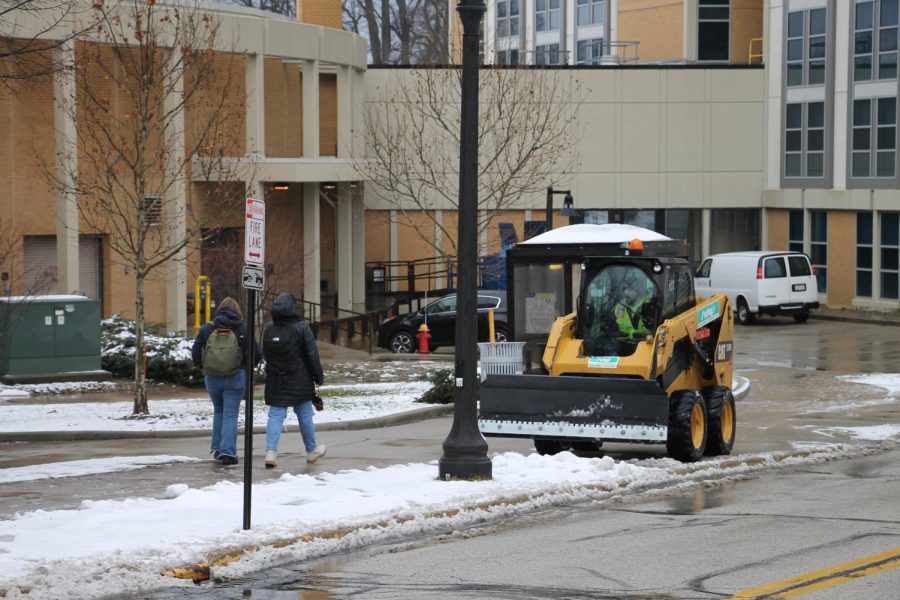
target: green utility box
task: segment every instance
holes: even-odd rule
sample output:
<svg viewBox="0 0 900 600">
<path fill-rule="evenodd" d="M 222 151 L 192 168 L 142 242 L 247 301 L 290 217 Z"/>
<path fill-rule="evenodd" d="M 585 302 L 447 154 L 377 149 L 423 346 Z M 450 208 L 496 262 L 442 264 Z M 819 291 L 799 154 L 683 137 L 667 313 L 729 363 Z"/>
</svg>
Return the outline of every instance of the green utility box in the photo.
<svg viewBox="0 0 900 600">
<path fill-rule="evenodd" d="M 76 295 L 48 295 L 36 296 L 0 297 L 0 380 L 9 383 L 21 383 L 39 381 L 83 380 L 109 379 L 110 373 L 101 370 L 100 343 L 101 322 L 99 301 Z"/>
</svg>

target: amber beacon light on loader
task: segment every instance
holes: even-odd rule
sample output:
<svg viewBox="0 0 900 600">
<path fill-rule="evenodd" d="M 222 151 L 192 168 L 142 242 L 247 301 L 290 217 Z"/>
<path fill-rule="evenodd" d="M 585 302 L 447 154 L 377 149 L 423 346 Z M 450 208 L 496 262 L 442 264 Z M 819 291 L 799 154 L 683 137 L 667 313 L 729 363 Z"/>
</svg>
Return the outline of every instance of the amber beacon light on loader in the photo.
<svg viewBox="0 0 900 600">
<path fill-rule="evenodd" d="M 733 312 L 725 295 L 716 295 L 704 300 L 696 298 L 687 244 L 632 225 L 574 225 L 553 230 L 518 245 L 507 253 L 508 297 L 512 340 L 525 341 L 525 369 L 522 375 L 488 375 L 480 386 L 479 427 L 484 435 L 533 438 L 538 453 L 551 454 L 568 449 L 595 450 L 605 442 L 665 444 L 669 456 L 687 462 L 732 452 L 736 430 L 735 402 L 731 391 L 733 371 Z"/>
</svg>

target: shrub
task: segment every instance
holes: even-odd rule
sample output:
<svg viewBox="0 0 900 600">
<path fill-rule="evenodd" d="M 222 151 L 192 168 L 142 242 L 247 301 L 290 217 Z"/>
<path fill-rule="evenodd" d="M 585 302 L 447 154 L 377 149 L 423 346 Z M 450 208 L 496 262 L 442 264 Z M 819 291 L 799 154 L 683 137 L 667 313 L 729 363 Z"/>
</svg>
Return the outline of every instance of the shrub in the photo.
<svg viewBox="0 0 900 600">
<path fill-rule="evenodd" d="M 439 404 L 449 404 L 454 402 L 455 386 L 453 374 L 452 370 L 446 369 L 433 372 L 427 376 L 427 380 L 432 384 L 432 388 L 425 392 L 416 402 Z"/>
<path fill-rule="evenodd" d="M 148 325 L 145 334 L 145 342 L 148 347 L 147 358 L 147 378 L 155 380 L 187 385 L 195 385 L 203 382 L 202 371 L 194 367 L 191 356 L 192 339 L 187 338 L 181 333 L 161 333 L 158 326 Z M 101 336 L 101 359 L 102 367 L 117 377 L 132 377 L 134 370 L 135 347 L 134 322 L 123 318 L 119 315 L 115 315 L 102 321 Z"/>
</svg>

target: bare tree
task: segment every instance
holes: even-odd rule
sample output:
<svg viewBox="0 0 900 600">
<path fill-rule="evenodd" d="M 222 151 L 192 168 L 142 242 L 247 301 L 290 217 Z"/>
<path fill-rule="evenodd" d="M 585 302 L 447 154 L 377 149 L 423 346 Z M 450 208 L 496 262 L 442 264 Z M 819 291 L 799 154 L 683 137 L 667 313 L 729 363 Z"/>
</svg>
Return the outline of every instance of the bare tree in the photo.
<svg viewBox="0 0 900 600">
<path fill-rule="evenodd" d="M 9 87 L 10 81 L 20 81 L 49 75 L 65 66 L 51 59 L 51 50 L 66 44 L 81 35 L 92 24 L 81 21 L 77 18 L 76 3 L 66 0 L 0 0 L 0 84 Z M 95 14 L 102 14 L 102 6 L 98 6 Z"/>
<path fill-rule="evenodd" d="M 460 146 L 460 68 L 421 68 L 388 73 L 389 80 L 374 93 L 363 114 L 366 146 L 357 167 L 369 190 L 396 210 L 400 221 L 409 225 L 439 254 L 455 254 L 457 233 L 436 215 L 435 208 L 458 207 L 458 165 Z M 520 67 L 483 69 L 480 77 L 479 156 L 479 232 L 486 229 L 499 211 L 521 207 L 521 197 L 541 193 L 567 171 L 577 137 L 574 121 L 581 95 L 580 88 L 571 71 Z M 432 228 L 416 228 L 411 213 L 427 217 L 442 233 L 442 247 L 438 247 Z"/>
<path fill-rule="evenodd" d="M 343 20 L 345 29 L 367 37 L 370 43 L 370 55 L 374 64 L 446 64 L 448 59 L 448 3 L 441 0 L 349 0 L 343 0 Z"/>
<path fill-rule="evenodd" d="M 160 4 L 150 0 L 123 0 L 98 19 L 90 37 L 77 47 L 74 94 L 62 104 L 75 124 L 77 138 L 68 145 L 77 148 L 77 157 L 59 156 L 57 169 L 44 169 L 61 193 L 77 196 L 80 218 L 88 230 L 104 233 L 115 260 L 133 274 L 135 285 L 135 355 L 133 416 L 149 414 L 144 366 L 145 312 L 145 286 L 151 276 L 162 277 L 172 261 L 183 260 L 189 246 L 200 241 L 204 229 L 215 227 L 215 215 L 239 214 L 243 186 L 224 183 L 247 180 L 248 174 L 240 172 L 244 163 L 236 158 L 242 151 L 242 117 L 245 100 L 236 82 L 243 82 L 243 62 L 221 46 L 220 21 L 194 4 Z M 193 189 L 196 198 L 186 199 L 193 180 L 207 182 Z"/>
</svg>

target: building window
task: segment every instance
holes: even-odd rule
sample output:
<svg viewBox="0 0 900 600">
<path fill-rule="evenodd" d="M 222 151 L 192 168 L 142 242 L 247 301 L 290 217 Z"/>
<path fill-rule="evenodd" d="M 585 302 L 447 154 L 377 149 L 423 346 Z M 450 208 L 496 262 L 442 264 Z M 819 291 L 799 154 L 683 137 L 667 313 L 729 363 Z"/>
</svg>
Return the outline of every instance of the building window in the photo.
<svg viewBox="0 0 900 600">
<path fill-rule="evenodd" d="M 854 14 L 855 21 L 854 70 L 854 81 L 868 81 L 874 79 L 896 79 L 898 60 L 898 4 L 898 0 L 877 0 L 856 3 Z"/>
<path fill-rule="evenodd" d="M 856 256 L 856 297 L 872 297 L 872 259 L 873 255 L 872 234 L 872 213 L 866 212 L 858 212 L 857 217 Z"/>
<path fill-rule="evenodd" d="M 497 52 L 497 64 L 504 65 L 517 65 L 519 61 L 519 54 L 517 49 L 511 49 L 509 50 L 501 50 Z"/>
<path fill-rule="evenodd" d="M 898 0 L 881 0 L 879 14 L 878 53 L 878 79 L 897 79 L 898 51 Z"/>
<path fill-rule="evenodd" d="M 577 41 L 577 55 L 576 53 L 577 64 L 599 64 L 602 56 L 603 46 L 603 42 L 602 38 L 595 38 L 597 39 L 581 40 Z"/>
<path fill-rule="evenodd" d="M 560 0 L 535 0 L 535 25 L 536 31 L 551 31 L 559 29 L 560 19 Z"/>
<path fill-rule="evenodd" d="M 898 278 L 900 278 L 900 244 L 900 213 L 881 213 L 881 298 L 892 299 L 898 299 Z"/>
<path fill-rule="evenodd" d="M 810 211 L 811 221 L 810 257 L 815 269 L 818 289 L 819 293 L 827 293 L 827 212 L 823 211 Z"/>
<path fill-rule="evenodd" d="M 730 0 L 699 0 L 698 11 L 698 61 L 729 61 L 730 53 Z"/>
<path fill-rule="evenodd" d="M 789 232 L 788 249 L 793 252 L 803 252 L 804 245 L 803 242 L 804 235 L 803 234 L 804 214 L 802 210 L 791 210 L 789 213 Z"/>
<path fill-rule="evenodd" d="M 149 195 L 144 198 L 143 214 L 144 214 L 145 223 L 150 226 L 160 226 L 162 221 L 162 199 L 160 195 Z"/>
<path fill-rule="evenodd" d="M 576 17 L 578 26 L 595 25 L 602 25 L 604 21 L 604 0 L 577 0 L 577 10 Z"/>
<path fill-rule="evenodd" d="M 879 98 L 877 99 L 858 99 L 853 102 L 852 159 L 851 173 L 854 178 L 866 178 L 870 177 L 893 178 L 896 172 L 896 151 L 897 105 L 896 98 Z"/>
<path fill-rule="evenodd" d="M 854 81 L 866 81 L 871 79 L 872 73 L 873 35 L 873 2 L 859 2 L 855 8 L 855 35 L 854 58 Z"/>
<path fill-rule="evenodd" d="M 519 35 L 519 18 L 520 0 L 498 0 L 497 5 L 497 37 L 515 37 Z"/>
<path fill-rule="evenodd" d="M 785 121 L 785 143 L 784 176 L 788 178 L 823 178 L 824 172 L 825 102 L 786 104 Z"/>
<path fill-rule="evenodd" d="M 826 52 L 827 46 L 826 30 L 827 26 L 825 8 L 806 11 L 789 12 L 788 17 L 786 62 L 787 66 L 786 85 L 789 87 L 807 85 L 821 85 L 825 83 Z"/>
<path fill-rule="evenodd" d="M 552 44 L 540 45 L 535 48 L 534 64 L 539 65 L 556 65 L 560 64 L 559 49 L 559 43 L 554 43 Z"/>
</svg>

